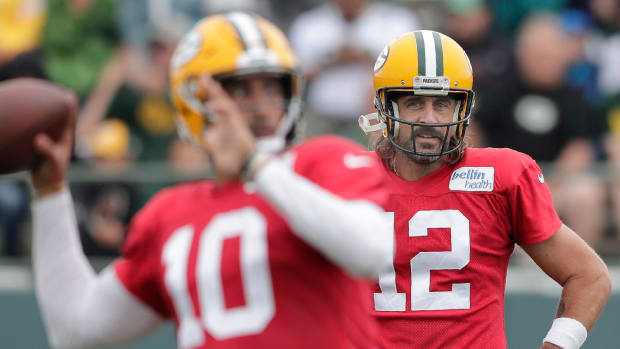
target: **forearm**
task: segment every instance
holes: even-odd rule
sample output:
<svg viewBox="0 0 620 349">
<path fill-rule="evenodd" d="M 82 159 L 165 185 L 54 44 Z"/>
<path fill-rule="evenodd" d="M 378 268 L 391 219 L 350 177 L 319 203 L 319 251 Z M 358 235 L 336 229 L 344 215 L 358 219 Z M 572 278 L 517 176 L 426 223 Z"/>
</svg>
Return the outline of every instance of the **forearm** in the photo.
<svg viewBox="0 0 620 349">
<path fill-rule="evenodd" d="M 279 161 L 274 159 L 265 164 L 255 176 L 255 182 L 258 190 L 284 217 L 297 235 L 332 261 L 354 274 L 371 278 L 375 278 L 386 263 L 391 263 L 393 244 L 392 226 L 380 207 L 366 200 L 345 200 L 323 189 L 319 186 L 296 173 Z"/>
<path fill-rule="evenodd" d="M 584 325 L 589 332 L 592 329 L 609 296 L 611 287 L 607 270 L 605 266 L 601 261 L 599 265 L 593 266 L 591 272 L 586 273 L 582 276 L 578 276 L 568 279 L 564 285 L 561 297 L 559 303 L 556 318 L 565 317 L 576 319 Z"/>
<path fill-rule="evenodd" d="M 548 239 L 534 244 L 521 246 L 541 268 L 548 275 L 564 288 L 563 290 L 555 320 L 545 339 L 544 349 L 552 346 L 548 343 L 553 343 L 562 348 L 578 348 L 585 341 L 588 331 L 593 327 L 596 320 L 607 300 L 611 289 L 611 283 L 606 265 L 593 249 L 588 246 L 577 234 L 565 225 L 561 225 L 559 229 Z"/>
<path fill-rule="evenodd" d="M 132 298 L 121 286 L 111 268 L 98 277 L 93 270 L 82 251 L 76 224 L 71 197 L 67 189 L 58 193 L 52 194 L 34 202 L 32 206 L 33 218 L 33 263 L 36 293 L 47 332 L 53 348 L 64 348 L 88 347 L 115 344 L 134 337 L 156 326 L 159 320 L 152 312 Z"/>
<path fill-rule="evenodd" d="M 552 326 L 544 340 L 542 349 L 550 348 L 575 349 L 580 347 L 586 339 L 588 333 L 594 325 L 608 298 L 611 286 L 606 267 L 598 257 L 591 261 L 593 265 L 565 281 L 556 316 Z"/>
<path fill-rule="evenodd" d="M 81 297 L 83 289 L 77 285 L 89 286 L 95 281 L 96 276 L 93 270 L 82 253 L 71 199 L 67 188 L 59 192 L 47 195 L 32 204 L 33 224 L 33 251 L 32 256 L 37 296 L 45 318 L 46 322 L 55 322 L 59 319 L 47 319 L 48 314 L 62 314 L 59 309 L 65 307 L 65 303 Z M 65 295 L 64 302 L 59 302 L 56 298 L 61 294 Z"/>
</svg>

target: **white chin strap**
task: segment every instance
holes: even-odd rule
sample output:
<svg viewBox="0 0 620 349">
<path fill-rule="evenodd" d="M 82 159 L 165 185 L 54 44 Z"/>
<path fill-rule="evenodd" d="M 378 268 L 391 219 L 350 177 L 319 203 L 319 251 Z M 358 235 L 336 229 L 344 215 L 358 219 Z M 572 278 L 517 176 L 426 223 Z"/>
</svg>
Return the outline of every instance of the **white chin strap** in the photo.
<svg viewBox="0 0 620 349">
<path fill-rule="evenodd" d="M 286 147 L 286 136 L 290 131 L 299 116 L 301 107 L 301 101 L 297 98 L 292 98 L 287 109 L 287 112 L 279 124 L 274 134 L 270 136 L 260 137 L 256 139 L 256 149 L 264 153 L 273 154 L 280 152 Z"/>
<path fill-rule="evenodd" d="M 377 112 L 373 113 L 358 116 L 358 123 L 361 130 L 367 135 L 372 132 L 378 131 L 386 128 L 386 124 L 380 119 Z"/>
<path fill-rule="evenodd" d="M 365 135 L 368 135 L 369 133 L 385 129 L 387 126 L 384 120 L 380 118 L 378 112 L 362 115 L 358 117 L 358 125 Z M 394 117 L 398 119 L 399 117 L 399 112 L 397 104 L 392 100 L 392 105 L 394 112 Z M 397 137 L 399 129 L 399 123 L 394 121 L 394 137 Z"/>
</svg>

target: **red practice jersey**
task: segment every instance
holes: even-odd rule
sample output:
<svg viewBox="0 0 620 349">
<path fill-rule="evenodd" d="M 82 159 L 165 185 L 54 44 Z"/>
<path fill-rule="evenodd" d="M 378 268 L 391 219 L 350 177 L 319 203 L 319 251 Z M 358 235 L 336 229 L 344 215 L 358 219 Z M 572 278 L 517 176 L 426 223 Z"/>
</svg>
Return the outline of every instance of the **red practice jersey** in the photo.
<svg viewBox="0 0 620 349">
<path fill-rule="evenodd" d="M 390 178 L 390 197 L 387 207 L 388 214 L 393 215 L 395 236 L 394 268 L 383 273 L 372 294 L 374 303 L 373 313 L 378 320 L 384 348 L 462 348 L 491 349 L 506 348 L 504 321 L 504 296 L 507 267 L 515 243 L 532 244 L 546 240 L 561 227 L 561 222 L 554 209 L 551 196 L 540 168 L 529 156 L 512 150 L 487 148 L 483 149 L 466 149 L 463 159 L 454 165 L 447 165 L 417 181 L 409 182 L 400 178 L 385 166 Z"/>
<path fill-rule="evenodd" d="M 291 232 L 289 225 L 250 185 L 237 182 L 218 188 L 210 180 L 178 185 L 159 193 L 139 212 L 132 223 L 121 259 L 115 265 L 117 276 L 132 294 L 164 317 L 173 319 L 176 326 L 177 343 L 180 348 L 376 348 L 377 324 L 368 313 L 370 288 L 367 282 L 353 278 Z M 296 147 L 282 155 L 283 160 L 289 161 L 295 172 L 344 199 L 364 199 L 382 205 L 388 197 L 384 185 L 385 175 L 377 158 L 354 143 L 335 137 L 320 137 Z"/>
</svg>

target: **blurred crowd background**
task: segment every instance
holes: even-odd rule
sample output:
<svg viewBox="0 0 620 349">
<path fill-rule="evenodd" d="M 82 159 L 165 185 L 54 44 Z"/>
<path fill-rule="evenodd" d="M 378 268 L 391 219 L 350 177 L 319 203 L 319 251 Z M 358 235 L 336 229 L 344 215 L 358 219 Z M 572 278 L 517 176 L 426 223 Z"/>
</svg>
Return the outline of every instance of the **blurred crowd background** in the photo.
<svg viewBox="0 0 620 349">
<path fill-rule="evenodd" d="M 401 33 L 421 29 L 439 30 L 458 41 L 471 58 L 477 102 L 468 140 L 470 146 L 510 147 L 529 154 L 542 165 L 561 218 L 604 256 L 620 256 L 620 25 L 620 1 L 614 0 L 296 0 L 0 0 L 0 81 L 25 76 L 47 79 L 77 92 L 81 107 L 76 130 L 76 148 L 71 175 L 71 186 L 84 247 L 88 255 L 117 255 L 130 218 L 156 190 L 178 181 L 209 175 L 208 161 L 201 151 L 177 138 L 167 87 L 168 62 L 179 38 L 202 16 L 223 11 L 244 10 L 258 13 L 280 26 L 289 36 L 307 79 L 305 114 L 302 128 L 306 137 L 324 133 L 336 133 L 366 144 L 357 124 L 357 116 L 373 111 L 372 65 L 382 48 Z M 0 178 L 0 256 L 29 256 L 29 207 L 30 194 L 26 183 L 18 178 Z"/>
</svg>

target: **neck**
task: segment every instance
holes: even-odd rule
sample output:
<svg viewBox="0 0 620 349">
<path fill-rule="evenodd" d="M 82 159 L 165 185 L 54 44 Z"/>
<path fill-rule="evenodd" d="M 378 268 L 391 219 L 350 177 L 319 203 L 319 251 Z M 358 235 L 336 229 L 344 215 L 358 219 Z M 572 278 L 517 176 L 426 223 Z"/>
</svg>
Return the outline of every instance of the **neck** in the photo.
<svg viewBox="0 0 620 349">
<path fill-rule="evenodd" d="M 401 151 L 397 151 L 393 159 L 391 165 L 395 173 L 400 177 L 408 181 L 416 181 L 440 169 L 445 163 L 442 158 L 434 162 L 426 164 L 422 164 L 414 161 Z"/>
</svg>

